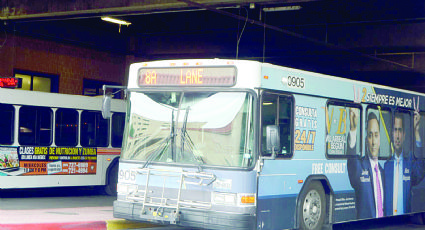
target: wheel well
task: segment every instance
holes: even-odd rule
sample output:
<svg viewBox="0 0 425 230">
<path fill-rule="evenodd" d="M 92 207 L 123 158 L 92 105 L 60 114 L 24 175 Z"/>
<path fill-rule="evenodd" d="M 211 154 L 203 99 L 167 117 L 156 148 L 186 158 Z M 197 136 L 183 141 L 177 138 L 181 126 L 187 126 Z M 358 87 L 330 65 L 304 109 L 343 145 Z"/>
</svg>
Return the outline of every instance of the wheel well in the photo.
<svg viewBox="0 0 425 230">
<path fill-rule="evenodd" d="M 334 193 L 327 179 L 320 179 L 320 181 L 324 189 L 326 198 L 326 204 L 327 202 L 326 209 L 326 213 L 325 224 L 330 224 L 332 223 L 332 219 L 333 201 Z"/>
<path fill-rule="evenodd" d="M 326 201 L 326 216 L 324 224 L 328 224 L 332 223 L 332 218 L 333 202 L 334 192 L 327 178 L 323 175 L 313 175 L 311 176 L 310 176 L 306 179 L 304 184 L 298 195 L 297 202 L 297 206 L 295 214 L 296 224 L 296 228 L 300 228 L 300 223 L 298 218 L 300 209 L 298 207 L 301 201 L 300 200 L 300 194 L 307 188 L 310 183 L 317 181 L 319 181 L 324 189 Z"/>
<path fill-rule="evenodd" d="M 112 162 L 109 165 L 106 172 L 105 185 L 108 185 L 109 183 L 109 174 L 113 167 L 116 167 L 114 166 L 118 165 L 119 159 L 119 157 L 115 157 L 117 158 L 114 158 Z"/>
</svg>

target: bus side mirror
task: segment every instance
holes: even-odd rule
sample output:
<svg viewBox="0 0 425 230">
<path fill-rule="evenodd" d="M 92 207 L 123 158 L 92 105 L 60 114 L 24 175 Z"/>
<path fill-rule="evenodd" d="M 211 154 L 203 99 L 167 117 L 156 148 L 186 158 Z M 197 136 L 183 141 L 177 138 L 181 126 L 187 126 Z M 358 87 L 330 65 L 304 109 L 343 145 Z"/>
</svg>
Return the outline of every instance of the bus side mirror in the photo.
<svg viewBox="0 0 425 230">
<path fill-rule="evenodd" d="M 111 113 L 111 106 L 112 96 L 113 90 L 119 89 L 120 90 L 125 90 L 126 88 L 126 86 L 107 85 L 103 85 L 102 90 L 103 88 L 103 93 L 102 112 L 102 116 L 104 119 L 108 119 L 111 118 L 112 114 Z M 109 89 L 111 90 L 106 90 Z"/>
<path fill-rule="evenodd" d="M 111 118 L 111 106 L 112 94 L 110 93 L 106 93 L 103 95 L 102 112 L 102 116 L 104 119 L 108 119 Z"/>
<path fill-rule="evenodd" d="M 267 152 L 271 152 L 272 153 L 272 157 L 273 159 L 276 155 L 276 153 L 280 152 L 281 147 L 280 144 L 280 140 L 279 127 L 276 125 L 267 125 L 266 128 L 266 144 Z"/>
</svg>

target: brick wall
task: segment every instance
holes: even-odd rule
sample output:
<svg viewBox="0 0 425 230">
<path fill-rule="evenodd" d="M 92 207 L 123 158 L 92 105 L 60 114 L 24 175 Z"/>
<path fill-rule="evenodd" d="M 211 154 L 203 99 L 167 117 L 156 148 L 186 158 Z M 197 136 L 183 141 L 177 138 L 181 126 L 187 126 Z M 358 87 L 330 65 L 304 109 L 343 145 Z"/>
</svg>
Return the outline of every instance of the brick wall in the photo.
<svg viewBox="0 0 425 230">
<path fill-rule="evenodd" d="M 124 55 L 114 54 L 69 44 L 65 44 L 53 41 L 21 36 L 9 35 L 4 46 L 0 48 L 0 76 L 12 76 L 14 69 L 50 74 L 59 75 L 59 93 L 72 94 L 82 94 L 83 88 L 83 79 L 87 79 L 111 82 L 125 84 L 125 74 L 128 68 L 127 57 Z M 6 35 L 0 35 L 0 46 L 3 42 Z"/>
</svg>

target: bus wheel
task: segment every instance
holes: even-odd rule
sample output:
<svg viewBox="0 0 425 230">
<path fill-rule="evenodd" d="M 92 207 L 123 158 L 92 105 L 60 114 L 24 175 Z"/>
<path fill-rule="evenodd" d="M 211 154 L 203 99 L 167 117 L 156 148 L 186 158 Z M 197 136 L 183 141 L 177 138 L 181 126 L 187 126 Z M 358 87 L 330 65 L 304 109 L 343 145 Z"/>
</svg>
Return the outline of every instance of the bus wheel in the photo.
<svg viewBox="0 0 425 230">
<path fill-rule="evenodd" d="M 116 196 L 117 194 L 117 190 L 118 172 L 118 163 L 112 163 L 114 164 L 109 167 L 111 167 L 108 173 L 106 180 L 106 184 L 104 188 L 104 192 L 108 195 L 112 196 Z"/>
<path fill-rule="evenodd" d="M 301 193 L 300 198 L 299 207 L 298 205 L 299 211 L 299 223 L 300 229 L 305 230 L 317 230 L 322 229 L 326 213 L 326 204 L 325 193 L 321 183 L 317 181 L 313 181 L 315 182 L 310 183 L 306 189 Z"/>
</svg>

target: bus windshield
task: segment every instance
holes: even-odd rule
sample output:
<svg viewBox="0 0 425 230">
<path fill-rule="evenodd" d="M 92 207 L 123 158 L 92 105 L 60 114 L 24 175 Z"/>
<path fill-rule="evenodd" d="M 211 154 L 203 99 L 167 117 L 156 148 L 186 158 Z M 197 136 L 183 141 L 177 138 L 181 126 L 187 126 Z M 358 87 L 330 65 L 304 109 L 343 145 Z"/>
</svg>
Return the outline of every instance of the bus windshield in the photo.
<svg viewBox="0 0 425 230">
<path fill-rule="evenodd" d="M 145 165 L 151 162 L 164 162 L 186 164 L 234 167 L 248 167 L 252 164 L 253 144 L 253 96 L 246 92 L 191 92 L 131 92 L 129 96 L 129 121 L 123 145 L 122 160 L 137 160 L 146 161 Z"/>
</svg>

